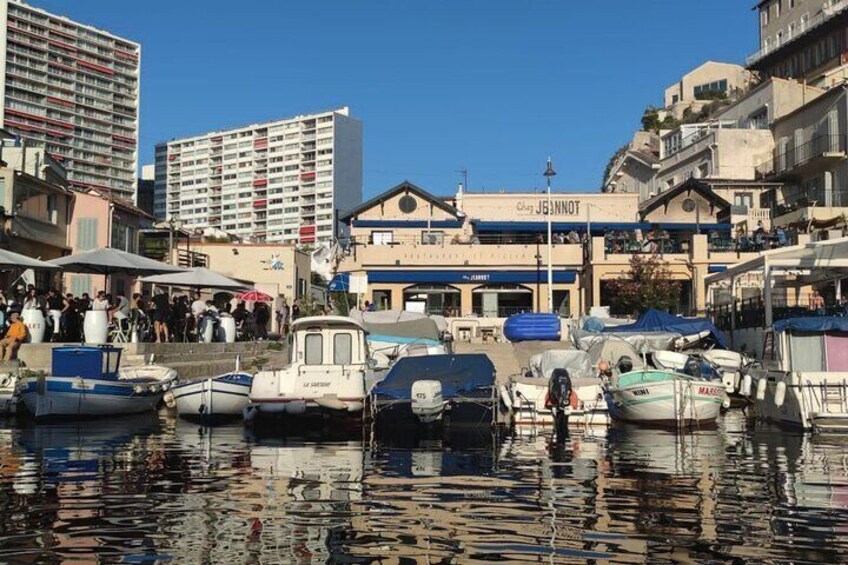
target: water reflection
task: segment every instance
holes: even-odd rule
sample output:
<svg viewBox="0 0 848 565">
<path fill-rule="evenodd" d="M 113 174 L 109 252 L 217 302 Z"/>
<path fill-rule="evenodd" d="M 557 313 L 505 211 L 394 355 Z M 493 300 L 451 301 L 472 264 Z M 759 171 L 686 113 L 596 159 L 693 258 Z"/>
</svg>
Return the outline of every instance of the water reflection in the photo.
<svg viewBox="0 0 848 565">
<path fill-rule="evenodd" d="M 841 441 L 751 426 L 737 414 L 730 414 L 717 429 L 680 434 L 622 426 L 606 433 L 576 431 L 565 441 L 556 443 L 547 435 L 450 434 L 433 438 L 397 438 L 330 440 L 254 435 L 238 425 L 205 429 L 162 414 L 109 421 L 34 426 L 13 421 L 0 424 L 0 561 L 45 561 L 215 563 L 323 562 L 438 563 L 485 561 L 528 562 L 649 562 L 755 561 L 834 562 L 848 559 L 848 445 Z"/>
</svg>

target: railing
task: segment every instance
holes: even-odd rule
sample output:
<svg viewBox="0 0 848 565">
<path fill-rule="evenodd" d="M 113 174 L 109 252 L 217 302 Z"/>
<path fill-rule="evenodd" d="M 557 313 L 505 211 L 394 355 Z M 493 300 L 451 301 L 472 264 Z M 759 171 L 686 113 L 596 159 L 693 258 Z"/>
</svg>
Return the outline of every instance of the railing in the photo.
<svg viewBox="0 0 848 565">
<path fill-rule="evenodd" d="M 685 253 L 689 251 L 690 239 L 686 238 L 675 237 L 665 233 L 654 234 L 650 233 L 642 237 L 633 232 L 615 232 L 604 235 L 606 254 L 666 254 Z"/>
<path fill-rule="evenodd" d="M 731 304 L 708 307 L 708 313 L 718 328 L 724 331 L 730 331 L 733 326 L 732 321 L 735 316 L 735 329 L 761 328 L 765 326 L 765 302 L 762 296 L 743 300 L 738 300 Z M 804 293 L 793 299 L 787 299 L 776 297 L 772 299 L 772 320 L 776 321 L 789 318 L 802 317 L 831 316 L 848 316 L 848 307 L 839 304 L 831 300 L 823 300 L 817 304 L 811 293 Z"/>
<path fill-rule="evenodd" d="M 776 175 L 786 173 L 815 159 L 830 154 L 844 154 L 846 150 L 846 135 L 817 135 L 809 141 L 798 146 L 791 145 L 783 152 L 775 151 L 771 167 L 771 174 Z M 756 169 L 761 170 L 762 165 Z"/>
<path fill-rule="evenodd" d="M 788 38 L 784 41 L 761 49 L 746 58 L 746 67 L 751 65 L 768 55 L 778 50 L 784 45 L 793 39 L 813 29 L 843 11 L 848 5 L 848 1 L 844 0 L 831 0 L 829 4 L 824 6 L 821 12 L 820 12 L 808 20 L 802 21 L 801 26 L 797 34 Z"/>
<path fill-rule="evenodd" d="M 209 264 L 209 258 L 208 254 L 180 249 L 177 252 L 177 256 L 178 266 L 186 268 L 201 267 L 208 268 Z"/>
<path fill-rule="evenodd" d="M 433 228 L 428 238 L 427 229 L 422 229 L 422 235 L 392 235 L 391 239 L 374 242 L 373 235 L 363 237 L 359 236 L 351 236 L 350 245 L 383 245 L 390 246 L 411 244 L 418 245 L 546 245 L 547 241 L 546 234 L 517 234 L 513 235 L 495 234 L 476 234 L 468 236 L 449 236 L 441 234 L 439 228 Z M 564 235 L 554 234 L 552 245 L 580 245 L 583 241 L 571 239 Z"/>
<path fill-rule="evenodd" d="M 709 240 L 708 245 L 708 251 L 713 252 L 758 252 L 769 249 L 773 249 L 787 246 L 794 245 L 797 240 L 797 234 L 779 229 L 774 232 L 765 232 L 758 234 L 746 235 L 735 237 L 714 237 Z"/>
</svg>

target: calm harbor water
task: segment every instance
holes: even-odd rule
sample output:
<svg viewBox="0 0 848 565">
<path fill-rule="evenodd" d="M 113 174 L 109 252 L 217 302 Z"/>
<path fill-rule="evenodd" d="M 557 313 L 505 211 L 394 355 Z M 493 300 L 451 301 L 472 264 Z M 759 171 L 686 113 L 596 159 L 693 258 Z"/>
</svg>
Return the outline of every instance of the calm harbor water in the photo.
<svg viewBox="0 0 848 565">
<path fill-rule="evenodd" d="M 17 421 L 0 421 L 0 562 L 257 563 L 680 562 L 763 562 L 834 563 L 848 560 L 848 443 L 824 436 L 813 437 L 746 422 L 737 411 L 725 417 L 718 428 L 680 435 L 631 427 L 574 433 L 562 445 L 553 445 L 549 435 L 526 433 L 494 439 L 488 433 L 399 442 L 255 435 L 239 424 L 203 430 L 163 412 L 157 415 L 81 423 L 38 425 Z"/>
</svg>

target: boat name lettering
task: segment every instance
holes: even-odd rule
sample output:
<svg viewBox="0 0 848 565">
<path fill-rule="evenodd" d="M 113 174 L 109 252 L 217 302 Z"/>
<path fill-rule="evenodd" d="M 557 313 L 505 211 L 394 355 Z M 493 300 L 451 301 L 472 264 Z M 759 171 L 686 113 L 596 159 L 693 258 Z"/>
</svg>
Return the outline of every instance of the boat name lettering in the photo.
<svg viewBox="0 0 848 565">
<path fill-rule="evenodd" d="M 640 389 L 636 389 L 632 391 L 632 394 L 638 396 L 642 396 L 649 395 L 650 391 L 646 388 L 642 388 Z"/>
<path fill-rule="evenodd" d="M 308 387 L 315 388 L 323 387 L 327 387 L 331 386 L 331 382 L 327 381 L 323 381 L 325 382 L 312 382 L 308 384 Z"/>
<path fill-rule="evenodd" d="M 724 389 L 717 387 L 700 386 L 697 394 L 703 395 L 710 396 L 722 396 L 724 393 Z"/>
</svg>

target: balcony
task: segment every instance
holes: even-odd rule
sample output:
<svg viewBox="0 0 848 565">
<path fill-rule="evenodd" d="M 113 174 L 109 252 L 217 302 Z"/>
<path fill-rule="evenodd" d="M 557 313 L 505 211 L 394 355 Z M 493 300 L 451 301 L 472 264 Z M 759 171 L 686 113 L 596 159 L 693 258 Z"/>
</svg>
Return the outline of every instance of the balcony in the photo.
<svg viewBox="0 0 848 565">
<path fill-rule="evenodd" d="M 797 177 L 803 177 L 817 174 L 830 167 L 837 162 L 846 158 L 846 135 L 817 135 L 803 145 L 786 147 L 782 152 L 776 149 L 773 158 L 756 167 L 756 175 L 758 179 L 766 179 L 772 181 L 779 181 Z"/>
<path fill-rule="evenodd" d="M 752 66 L 767 56 L 779 50 L 780 48 L 796 39 L 843 12 L 848 6 L 848 0 L 830 0 L 829 5 L 827 1 L 820 12 L 805 22 L 801 20 L 801 25 L 798 31 L 795 35 L 787 37 L 783 42 L 765 47 L 750 55 L 746 59 L 746 66 Z"/>
<path fill-rule="evenodd" d="M 428 239 L 418 235 L 394 235 L 391 241 L 374 242 L 368 238 L 354 237 L 351 241 L 352 257 L 359 265 L 372 267 L 385 266 L 446 266 L 490 265 L 494 267 L 504 267 L 545 268 L 547 261 L 547 246 L 535 244 L 535 238 L 481 234 L 471 239 L 459 236 L 444 237 L 434 234 Z M 583 262 L 583 244 L 553 244 L 553 263 L 557 266 L 579 267 Z"/>
</svg>

